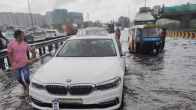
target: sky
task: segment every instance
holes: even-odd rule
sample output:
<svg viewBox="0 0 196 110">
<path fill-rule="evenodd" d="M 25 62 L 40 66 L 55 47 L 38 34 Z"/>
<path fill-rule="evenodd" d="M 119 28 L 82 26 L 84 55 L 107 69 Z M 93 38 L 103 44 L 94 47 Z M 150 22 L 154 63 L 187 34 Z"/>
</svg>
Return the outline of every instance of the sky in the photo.
<svg viewBox="0 0 196 110">
<path fill-rule="evenodd" d="M 145 0 L 30 0 L 31 8 L 32 12 L 35 13 L 45 14 L 47 11 L 51 11 L 51 10 L 60 8 L 64 9 L 68 9 L 70 11 L 75 11 L 82 12 L 84 15 L 84 19 L 86 20 L 90 20 L 97 21 L 95 20 L 105 21 L 109 21 L 113 19 L 115 20 L 120 16 L 126 16 L 130 18 L 131 19 L 133 19 L 139 8 L 140 7 L 145 5 Z M 28 9 L 27 0 L 1 0 L 0 3 L 0 12 L 23 12 L 27 13 Z M 147 0 L 147 6 L 161 5 L 164 4 L 167 6 L 169 6 L 187 3 L 188 2 L 192 3 L 196 3 L 196 0 Z"/>
</svg>

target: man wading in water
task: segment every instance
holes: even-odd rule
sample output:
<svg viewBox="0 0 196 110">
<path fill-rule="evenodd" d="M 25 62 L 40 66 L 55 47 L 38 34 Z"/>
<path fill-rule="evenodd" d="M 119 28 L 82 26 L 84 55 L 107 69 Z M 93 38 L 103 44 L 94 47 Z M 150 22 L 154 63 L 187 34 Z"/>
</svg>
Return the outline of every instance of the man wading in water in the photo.
<svg viewBox="0 0 196 110">
<path fill-rule="evenodd" d="M 24 90 L 24 96 L 28 96 L 28 92 L 30 80 L 29 78 L 30 76 L 30 71 L 28 65 L 32 63 L 38 59 L 35 58 L 36 56 L 35 50 L 30 47 L 24 40 L 24 32 L 20 30 L 16 30 L 14 34 L 15 39 L 8 44 L 8 56 L 11 63 L 12 71 L 15 75 L 19 83 L 23 86 Z M 27 52 L 31 52 L 32 54 L 33 59 L 29 60 L 27 56 Z"/>
</svg>

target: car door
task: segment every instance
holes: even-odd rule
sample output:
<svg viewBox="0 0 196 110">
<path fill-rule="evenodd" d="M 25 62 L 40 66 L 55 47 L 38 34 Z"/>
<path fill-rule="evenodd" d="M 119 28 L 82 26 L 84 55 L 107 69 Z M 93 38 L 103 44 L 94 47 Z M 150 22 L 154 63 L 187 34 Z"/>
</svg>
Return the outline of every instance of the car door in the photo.
<svg viewBox="0 0 196 110">
<path fill-rule="evenodd" d="M 125 72 L 125 65 L 126 67 L 125 60 L 126 56 L 124 54 L 123 56 L 122 47 L 120 42 L 117 38 L 116 41 L 118 49 L 117 49 L 120 55 L 119 59 L 120 57 L 120 63 L 121 67 Z"/>
</svg>

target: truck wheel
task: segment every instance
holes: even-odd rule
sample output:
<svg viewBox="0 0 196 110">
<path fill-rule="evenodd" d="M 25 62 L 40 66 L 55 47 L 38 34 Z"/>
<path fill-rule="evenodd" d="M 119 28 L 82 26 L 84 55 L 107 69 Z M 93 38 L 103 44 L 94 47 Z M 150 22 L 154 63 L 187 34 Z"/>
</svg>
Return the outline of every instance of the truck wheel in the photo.
<svg viewBox="0 0 196 110">
<path fill-rule="evenodd" d="M 160 49 L 156 48 L 152 50 L 153 54 L 154 55 L 158 55 L 159 51 L 159 50 Z"/>
<path fill-rule="evenodd" d="M 137 43 L 133 42 L 133 49 L 132 47 L 133 52 L 137 53 L 136 52 L 136 44 Z"/>
<path fill-rule="evenodd" d="M 136 43 L 135 47 L 136 45 L 135 50 L 135 52 L 138 53 L 140 52 L 140 44 L 138 43 Z"/>
</svg>

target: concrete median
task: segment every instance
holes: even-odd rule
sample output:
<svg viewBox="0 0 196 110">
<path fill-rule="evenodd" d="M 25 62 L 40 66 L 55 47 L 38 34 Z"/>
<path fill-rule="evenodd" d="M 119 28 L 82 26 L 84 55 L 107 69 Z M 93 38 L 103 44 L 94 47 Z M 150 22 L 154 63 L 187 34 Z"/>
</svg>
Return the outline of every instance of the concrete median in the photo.
<svg viewBox="0 0 196 110">
<path fill-rule="evenodd" d="M 190 39 L 196 39 L 196 32 L 180 32 L 172 31 L 168 31 L 167 34 L 167 36 L 175 38 L 179 38 Z"/>
</svg>

